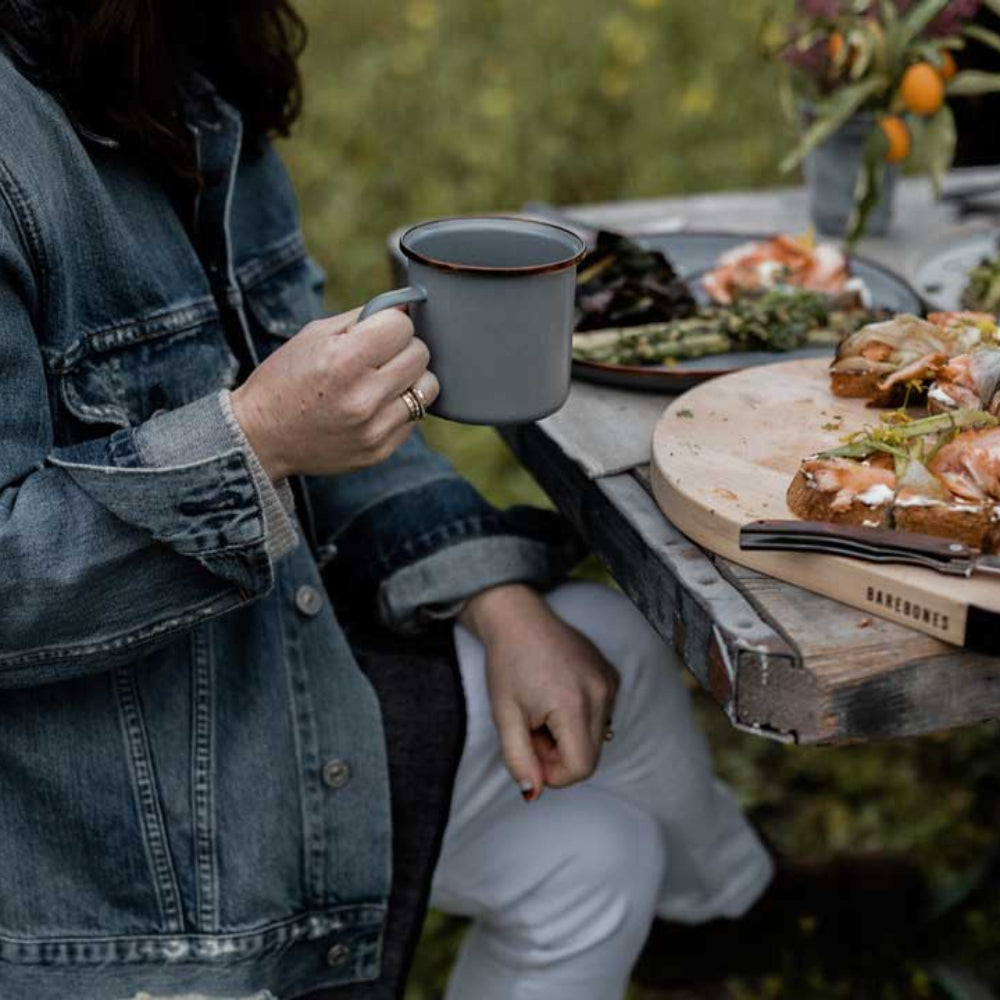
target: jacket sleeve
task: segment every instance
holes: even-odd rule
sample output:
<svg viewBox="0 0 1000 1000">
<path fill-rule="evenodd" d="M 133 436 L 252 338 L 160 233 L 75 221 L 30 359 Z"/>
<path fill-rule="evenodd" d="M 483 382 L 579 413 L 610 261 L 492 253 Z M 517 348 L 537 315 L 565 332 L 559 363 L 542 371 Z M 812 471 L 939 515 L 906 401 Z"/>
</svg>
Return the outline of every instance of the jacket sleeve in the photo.
<svg viewBox="0 0 1000 1000">
<path fill-rule="evenodd" d="M 230 413 L 227 394 L 212 395 L 112 435 L 69 447 L 55 447 L 42 355 L 32 322 L 38 300 L 34 266 L 12 213 L 0 204 L 0 689 L 61 681 L 139 658 L 151 646 L 269 591 L 276 560 L 297 542 L 283 493 L 268 482 Z"/>
<path fill-rule="evenodd" d="M 375 618 L 387 627 L 404 634 L 419 630 L 427 621 L 457 612 L 463 600 L 489 587 L 509 582 L 526 582 L 543 589 L 555 584 L 586 552 L 567 522 L 553 512 L 523 506 L 501 511 L 488 504 L 466 480 L 460 478 L 445 458 L 429 449 L 416 433 L 387 463 L 349 475 L 308 480 L 314 521 L 321 543 L 320 562 L 327 585 L 339 609 Z"/>
</svg>

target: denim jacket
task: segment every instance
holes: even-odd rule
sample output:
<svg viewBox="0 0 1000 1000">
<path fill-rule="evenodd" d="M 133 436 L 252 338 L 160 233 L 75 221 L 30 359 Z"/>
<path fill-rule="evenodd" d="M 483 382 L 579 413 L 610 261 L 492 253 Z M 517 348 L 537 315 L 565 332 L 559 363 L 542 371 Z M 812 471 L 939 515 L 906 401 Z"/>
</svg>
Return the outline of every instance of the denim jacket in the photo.
<svg viewBox="0 0 1000 1000">
<path fill-rule="evenodd" d="M 497 512 L 417 437 L 379 467 L 348 475 L 303 480 L 295 505 L 285 484 L 270 484 L 232 416 L 227 394 L 241 370 L 280 346 L 321 311 L 322 273 L 305 252 L 289 180 L 272 148 L 246 149 L 238 113 L 203 83 L 192 92 L 190 120 L 205 181 L 198 197 L 181 204 L 115 143 L 76 127 L 55 97 L 31 82 L 17 59 L 0 54 L 0 909 L 0 1000 L 122 1000 L 140 995 L 246 997 L 264 990 L 283 1000 L 327 987 L 376 978 L 391 872 L 388 788 L 380 707 L 351 652 L 319 573 L 341 582 L 334 599 L 367 609 L 400 633 L 419 628 L 422 618 L 490 585 L 517 580 L 548 586 L 577 558 L 575 543 L 555 516 L 525 509 Z"/>
</svg>

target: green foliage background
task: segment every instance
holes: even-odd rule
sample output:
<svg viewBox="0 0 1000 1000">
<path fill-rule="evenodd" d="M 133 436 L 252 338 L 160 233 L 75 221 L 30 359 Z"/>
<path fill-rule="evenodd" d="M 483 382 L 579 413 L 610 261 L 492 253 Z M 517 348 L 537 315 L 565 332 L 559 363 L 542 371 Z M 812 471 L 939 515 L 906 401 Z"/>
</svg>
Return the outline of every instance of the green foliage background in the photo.
<svg viewBox="0 0 1000 1000">
<path fill-rule="evenodd" d="M 307 89 L 305 117 L 283 150 L 301 194 L 304 226 L 312 251 L 328 270 L 331 309 L 348 308 L 389 285 L 384 238 L 393 228 L 428 217 L 480 210 L 515 209 L 530 199 L 562 204 L 772 184 L 791 137 L 777 109 L 775 72 L 757 54 L 756 37 L 766 0 L 337 0 L 300 0 L 312 36 L 304 64 Z M 988 807 L 1000 763 L 996 726 L 985 726 L 951 737 L 834 751 L 787 749 L 735 733 L 704 700 L 698 704 L 712 739 L 721 773 L 734 783 L 751 813 L 780 848 L 797 854 L 846 849 L 889 849 L 909 853 L 942 885 L 968 869 L 994 842 L 997 815 Z M 934 992 L 920 964 L 890 970 L 877 987 L 830 975 L 805 963 L 793 964 L 763 982 L 729 984 L 739 998 L 928 997 Z M 430 422 L 428 434 L 495 503 L 546 501 L 490 432 Z M 991 897 L 954 918 L 955 947 L 998 985 L 998 906 Z M 438 998 L 462 927 L 436 914 L 429 923 L 408 1000 Z"/>
</svg>

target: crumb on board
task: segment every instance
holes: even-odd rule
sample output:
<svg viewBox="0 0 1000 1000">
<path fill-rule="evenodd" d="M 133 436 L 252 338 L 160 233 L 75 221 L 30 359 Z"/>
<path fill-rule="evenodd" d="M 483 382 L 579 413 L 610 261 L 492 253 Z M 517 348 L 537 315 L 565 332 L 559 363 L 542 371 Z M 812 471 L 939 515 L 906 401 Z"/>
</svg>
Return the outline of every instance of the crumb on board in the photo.
<svg viewBox="0 0 1000 1000">
<path fill-rule="evenodd" d="M 690 419 L 694 417 L 694 412 L 687 408 L 683 408 L 677 412 L 677 418 Z"/>
<path fill-rule="evenodd" d="M 870 627 L 873 623 L 873 618 L 867 617 L 863 618 L 859 621 L 858 627 L 863 629 Z"/>
<path fill-rule="evenodd" d="M 728 489 L 720 487 L 713 488 L 713 494 L 723 499 L 735 501 L 739 499 L 738 495 L 732 491 Z"/>
</svg>

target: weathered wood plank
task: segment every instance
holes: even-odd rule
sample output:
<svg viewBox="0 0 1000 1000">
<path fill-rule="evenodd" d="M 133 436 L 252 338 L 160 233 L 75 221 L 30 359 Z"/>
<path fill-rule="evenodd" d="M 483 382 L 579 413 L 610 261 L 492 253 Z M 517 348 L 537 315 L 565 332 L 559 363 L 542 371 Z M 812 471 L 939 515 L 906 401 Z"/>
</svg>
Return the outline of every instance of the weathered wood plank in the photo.
<svg viewBox="0 0 1000 1000">
<path fill-rule="evenodd" d="M 567 456 L 581 466 L 590 478 L 613 475 L 650 462 L 653 431 L 663 412 L 674 397 L 666 394 L 638 392 L 574 380 L 568 401 L 559 412 L 541 422 L 541 430 L 558 445 Z"/>
<path fill-rule="evenodd" d="M 834 687 L 842 683 L 860 682 L 884 671 L 889 662 L 928 658 L 953 652 L 955 648 L 927 635 L 870 615 L 851 607 L 726 561 L 719 561 L 728 577 L 770 619 L 780 621 L 784 630 L 795 637 L 795 643 L 812 671 L 822 677 L 824 685 Z"/>
<path fill-rule="evenodd" d="M 865 615 L 849 607 L 721 560 L 720 569 L 756 607 L 764 618 L 779 622 L 801 652 L 804 669 L 814 683 L 811 693 L 817 704 L 811 718 L 804 712 L 799 718 L 802 742 L 837 742 L 897 738 L 967 725 L 1000 716 L 1000 659 L 971 653 L 898 625 Z M 760 700 L 759 685 L 741 675 L 739 691 Z M 764 699 L 766 712 L 774 714 L 775 708 L 770 699 Z M 741 714 L 753 711 L 749 703 L 738 707 Z M 781 724 L 784 715 L 775 714 L 773 724 Z"/>
</svg>

